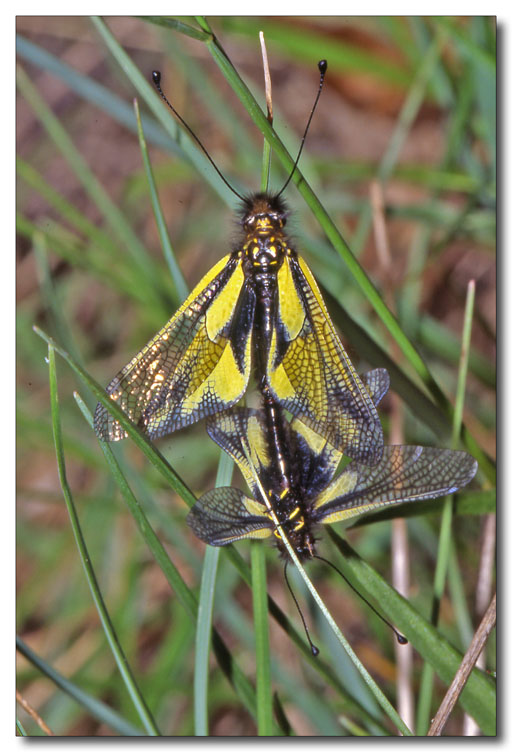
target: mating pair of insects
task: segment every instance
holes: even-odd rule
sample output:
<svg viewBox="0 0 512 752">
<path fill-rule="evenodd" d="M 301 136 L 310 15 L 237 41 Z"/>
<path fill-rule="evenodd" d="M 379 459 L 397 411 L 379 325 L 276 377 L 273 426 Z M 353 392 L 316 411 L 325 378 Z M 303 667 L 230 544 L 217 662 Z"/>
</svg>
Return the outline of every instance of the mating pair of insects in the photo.
<svg viewBox="0 0 512 752">
<path fill-rule="evenodd" d="M 310 269 L 293 248 L 285 232 L 287 212 L 281 196 L 297 165 L 298 156 L 291 174 L 278 195 L 262 193 L 243 199 L 240 237 L 232 252 L 220 260 L 204 277 L 164 328 L 124 367 L 107 387 L 107 394 L 149 438 L 160 437 L 205 418 L 209 436 L 236 461 L 252 493 L 251 499 L 236 488 L 218 488 L 203 494 L 186 519 L 197 536 L 211 545 L 224 545 L 239 539 L 274 537 L 280 552 L 287 557 L 284 535 L 301 561 L 315 556 L 315 527 L 320 523 L 334 523 L 381 507 L 450 494 L 468 483 L 477 471 L 476 461 L 464 452 L 414 446 L 385 446 L 376 406 L 390 387 L 386 369 L 377 369 L 359 377 L 337 334 Z M 95 413 L 95 431 L 102 440 L 115 441 L 127 436 L 122 426 L 100 402 Z M 234 406 L 244 397 L 252 373 L 262 402 L 259 410 Z M 326 63 L 321 61 L 321 84 L 303 139 L 303 143 L 321 89 Z M 334 476 L 344 454 L 352 460 L 340 474 Z M 176 113 L 161 91 L 158 72 L 152 76 L 163 98 Z M 293 416 L 289 422 L 285 410 Z"/>
</svg>

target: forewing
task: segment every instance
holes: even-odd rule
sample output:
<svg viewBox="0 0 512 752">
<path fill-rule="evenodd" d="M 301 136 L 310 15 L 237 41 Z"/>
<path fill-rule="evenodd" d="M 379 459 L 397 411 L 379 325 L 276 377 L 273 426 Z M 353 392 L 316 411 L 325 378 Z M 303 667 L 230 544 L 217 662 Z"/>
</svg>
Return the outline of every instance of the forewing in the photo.
<svg viewBox="0 0 512 752">
<path fill-rule="evenodd" d="M 227 487 L 213 489 L 202 496 L 192 508 L 187 517 L 187 522 L 197 537 L 209 544 L 215 546 L 222 546 L 243 538 L 264 538 L 272 535 L 272 525 L 268 518 L 258 513 L 263 507 L 247 497 L 238 489 Z"/>
<path fill-rule="evenodd" d="M 250 352 L 254 302 L 249 295 L 243 295 L 244 278 L 240 260 L 233 256 L 226 256 L 210 270 L 167 324 L 119 373 L 107 387 L 107 393 L 140 428 L 152 438 L 164 435 L 236 403 L 246 390 L 250 369 Z M 118 421 L 114 419 L 102 404 L 98 403 L 95 414 L 95 430 L 100 439 L 107 441 L 117 441 L 127 435 Z"/>
<path fill-rule="evenodd" d="M 379 464 L 371 466 L 358 462 L 352 462 L 326 489 L 318 498 L 315 504 L 315 517 L 318 522 L 331 523 L 357 516 L 381 507 L 443 496 L 453 493 L 470 482 L 477 470 L 477 462 L 466 452 L 416 446 L 392 446 L 385 447 Z"/>
<path fill-rule="evenodd" d="M 357 460 L 372 464 L 381 458 L 383 446 L 383 433 L 374 403 L 349 359 L 334 328 L 312 273 L 302 259 L 287 258 L 280 269 L 278 276 L 279 309 L 268 366 L 268 378 L 275 398 L 296 417 L 325 438 L 340 451 Z"/>
</svg>

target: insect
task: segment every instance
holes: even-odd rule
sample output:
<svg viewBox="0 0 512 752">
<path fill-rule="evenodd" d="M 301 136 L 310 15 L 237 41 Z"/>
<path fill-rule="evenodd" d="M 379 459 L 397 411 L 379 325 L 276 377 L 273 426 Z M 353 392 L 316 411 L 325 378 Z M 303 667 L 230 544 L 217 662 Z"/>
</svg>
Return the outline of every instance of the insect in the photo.
<svg viewBox="0 0 512 752">
<path fill-rule="evenodd" d="M 107 387 L 107 393 L 139 428 L 152 438 L 162 436 L 233 406 L 246 392 L 251 372 L 255 375 L 257 386 L 311 429 L 324 437 L 337 449 L 355 459 L 371 464 L 379 461 L 383 448 L 382 428 L 373 402 L 350 361 L 332 323 L 314 278 L 306 263 L 297 254 L 285 232 L 287 209 L 280 195 L 289 181 L 293 170 L 279 194 L 261 193 L 242 199 L 241 234 L 231 253 L 225 256 L 209 271 L 166 325 L 114 378 Z M 105 441 L 116 441 L 127 436 L 121 425 L 100 402 L 95 409 L 96 434 Z M 304 134 L 303 143 L 321 90 L 326 63 L 322 60 L 320 88 Z M 167 104 L 174 110 L 159 87 L 159 74 L 153 75 L 158 87 Z"/>
<path fill-rule="evenodd" d="M 315 557 L 315 530 L 319 524 L 329 524 L 355 517 L 382 507 L 447 495 L 468 484 L 477 471 L 477 462 L 466 452 L 416 446 L 385 446 L 380 461 L 371 466 L 354 460 L 335 477 L 342 455 L 339 450 L 296 418 L 289 424 L 279 405 L 263 399 L 263 409 L 235 408 L 225 413 L 214 416 L 207 421 L 207 430 L 211 438 L 235 460 L 253 494 L 251 499 L 237 488 L 216 488 L 203 495 L 189 512 L 187 522 L 197 536 L 210 545 L 221 546 L 243 538 L 273 538 L 285 560 L 289 555 L 282 539 L 283 532 L 301 561 Z M 387 391 L 389 381 L 386 369 L 376 369 L 365 376 L 366 387 L 376 405 Z"/>
</svg>

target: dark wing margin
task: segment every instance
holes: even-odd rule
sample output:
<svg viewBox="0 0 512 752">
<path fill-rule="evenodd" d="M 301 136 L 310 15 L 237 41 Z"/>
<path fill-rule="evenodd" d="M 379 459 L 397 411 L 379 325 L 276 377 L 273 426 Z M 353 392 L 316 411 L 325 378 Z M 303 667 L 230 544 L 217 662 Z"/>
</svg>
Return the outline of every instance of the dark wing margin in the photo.
<svg viewBox="0 0 512 752">
<path fill-rule="evenodd" d="M 227 487 L 213 489 L 202 496 L 192 508 L 187 517 L 187 523 L 198 538 L 213 546 L 222 546 L 243 538 L 262 538 L 270 536 L 273 528 L 272 524 L 268 518 L 255 513 L 261 506 L 244 495 L 239 489 Z"/>
<path fill-rule="evenodd" d="M 241 301 L 244 279 L 240 260 L 233 253 L 223 258 L 210 270 L 167 324 L 118 374 L 109 384 L 106 391 L 112 399 L 142 431 L 152 438 L 164 435 L 234 404 L 245 392 L 249 376 L 252 321 L 254 302 L 249 297 L 245 302 Z M 94 425 L 98 437 L 105 441 L 114 441 L 127 437 L 120 423 L 99 402 L 95 412 Z"/>
<path fill-rule="evenodd" d="M 313 275 L 303 260 L 292 257 L 286 260 L 279 273 L 280 319 L 285 321 L 285 325 L 276 324 L 276 339 L 290 338 L 288 342 L 275 341 L 268 373 L 270 385 L 276 399 L 296 417 L 315 431 L 323 436 L 339 450 L 354 459 L 373 464 L 379 461 L 383 448 L 383 433 L 375 405 L 347 355 L 332 323 Z M 382 371 L 382 379 L 373 384 L 380 394 L 385 387 Z M 303 313 L 302 327 L 297 328 L 301 309 Z"/>
<path fill-rule="evenodd" d="M 377 465 L 371 466 L 353 461 L 326 489 L 317 499 L 315 505 L 315 516 L 318 522 L 331 523 L 372 511 L 380 507 L 444 496 L 453 493 L 470 482 L 479 467 L 473 457 L 465 452 L 417 446 L 390 446 L 384 448 L 382 459 Z"/>
</svg>

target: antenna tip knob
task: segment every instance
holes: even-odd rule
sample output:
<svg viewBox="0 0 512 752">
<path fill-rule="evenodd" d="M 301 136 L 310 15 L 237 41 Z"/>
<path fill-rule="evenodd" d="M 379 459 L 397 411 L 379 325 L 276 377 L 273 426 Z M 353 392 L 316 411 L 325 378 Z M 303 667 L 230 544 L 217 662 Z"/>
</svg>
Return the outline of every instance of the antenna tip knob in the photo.
<svg viewBox="0 0 512 752">
<path fill-rule="evenodd" d="M 321 74 L 324 75 L 327 69 L 328 65 L 326 60 L 322 60 L 318 62 L 318 68 Z"/>
<path fill-rule="evenodd" d="M 317 657 L 319 655 L 320 651 L 318 647 L 313 644 L 311 646 L 311 650 L 313 657 Z"/>
<path fill-rule="evenodd" d="M 407 638 L 400 634 L 397 634 L 397 640 L 399 644 L 403 645 L 408 644 L 408 642 Z"/>
<path fill-rule="evenodd" d="M 152 73 L 152 78 L 155 85 L 159 85 L 161 80 L 161 75 L 160 71 L 156 70 L 155 69 Z"/>
</svg>

